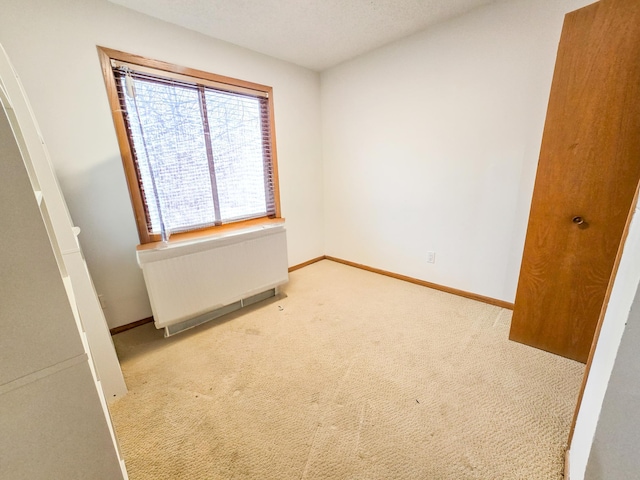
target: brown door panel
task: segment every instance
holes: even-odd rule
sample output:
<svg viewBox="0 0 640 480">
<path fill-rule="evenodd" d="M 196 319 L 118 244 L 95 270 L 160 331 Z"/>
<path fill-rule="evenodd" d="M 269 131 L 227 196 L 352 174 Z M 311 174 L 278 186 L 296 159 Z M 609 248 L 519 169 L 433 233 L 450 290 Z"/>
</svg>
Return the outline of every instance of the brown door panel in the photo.
<svg viewBox="0 0 640 480">
<path fill-rule="evenodd" d="M 640 175 L 640 3 L 636 0 L 603 0 L 566 16 L 559 48 L 543 137 L 510 335 L 510 339 L 583 362 L 587 360 L 618 250 Z"/>
</svg>

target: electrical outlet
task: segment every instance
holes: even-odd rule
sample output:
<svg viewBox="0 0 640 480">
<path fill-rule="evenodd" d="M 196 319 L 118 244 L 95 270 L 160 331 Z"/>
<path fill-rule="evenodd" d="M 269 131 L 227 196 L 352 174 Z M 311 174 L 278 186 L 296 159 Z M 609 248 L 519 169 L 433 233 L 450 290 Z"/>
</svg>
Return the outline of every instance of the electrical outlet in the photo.
<svg viewBox="0 0 640 480">
<path fill-rule="evenodd" d="M 434 251 L 428 251 L 427 254 L 427 263 L 435 264 L 435 257 L 436 255 Z"/>
<path fill-rule="evenodd" d="M 106 308 L 106 303 L 102 294 L 99 294 L 98 297 L 101 308 L 104 309 Z"/>
</svg>

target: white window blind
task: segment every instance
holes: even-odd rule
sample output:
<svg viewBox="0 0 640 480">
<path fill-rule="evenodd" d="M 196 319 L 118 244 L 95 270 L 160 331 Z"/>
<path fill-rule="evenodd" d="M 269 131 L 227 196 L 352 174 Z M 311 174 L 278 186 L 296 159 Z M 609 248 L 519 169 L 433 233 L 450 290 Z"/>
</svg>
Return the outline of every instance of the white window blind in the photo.
<svg viewBox="0 0 640 480">
<path fill-rule="evenodd" d="M 160 234 L 164 240 L 171 234 L 249 219 L 275 215 L 274 176 L 271 151 L 269 104 L 265 94 L 229 91 L 200 83 L 194 78 L 192 82 L 150 73 L 116 65 L 114 69 L 118 93 L 144 205 L 149 234 Z"/>
</svg>

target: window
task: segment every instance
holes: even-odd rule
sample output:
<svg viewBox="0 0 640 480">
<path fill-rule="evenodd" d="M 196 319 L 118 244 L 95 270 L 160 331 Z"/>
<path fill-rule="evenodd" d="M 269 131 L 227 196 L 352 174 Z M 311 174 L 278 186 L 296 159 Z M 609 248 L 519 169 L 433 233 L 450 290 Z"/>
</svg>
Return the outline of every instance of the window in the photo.
<svg viewBox="0 0 640 480">
<path fill-rule="evenodd" d="M 265 86 L 185 68 L 99 47 L 101 60 L 141 243 L 147 243 L 167 239 L 169 235 L 210 229 L 241 222 L 260 222 L 280 217 L 271 88 Z"/>
</svg>

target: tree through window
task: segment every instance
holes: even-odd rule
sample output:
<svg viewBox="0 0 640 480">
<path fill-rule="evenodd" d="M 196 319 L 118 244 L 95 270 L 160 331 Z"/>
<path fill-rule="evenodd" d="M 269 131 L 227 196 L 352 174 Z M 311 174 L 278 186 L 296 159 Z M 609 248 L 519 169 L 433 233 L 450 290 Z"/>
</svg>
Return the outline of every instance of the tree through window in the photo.
<svg viewBox="0 0 640 480">
<path fill-rule="evenodd" d="M 277 190 L 277 177 L 271 111 L 271 88 L 165 64 L 105 49 L 100 49 L 123 159 L 142 243 L 167 238 L 170 234 L 209 228 L 251 219 L 279 217 Z"/>
</svg>

